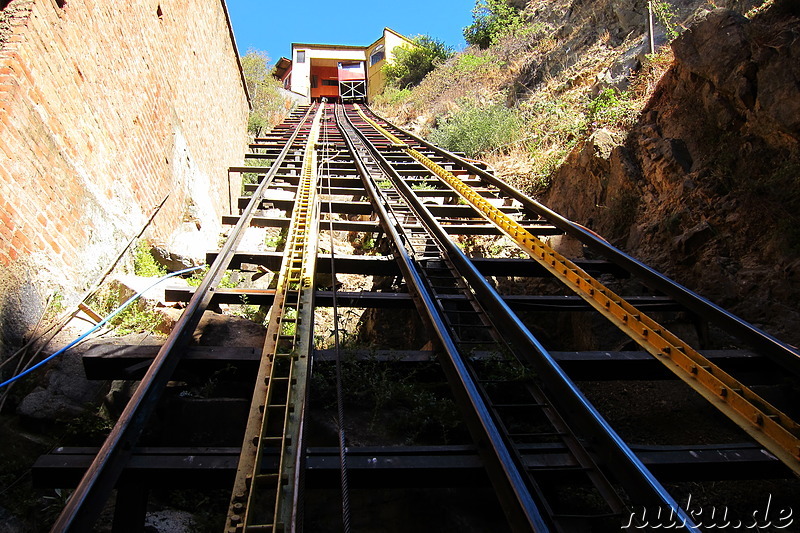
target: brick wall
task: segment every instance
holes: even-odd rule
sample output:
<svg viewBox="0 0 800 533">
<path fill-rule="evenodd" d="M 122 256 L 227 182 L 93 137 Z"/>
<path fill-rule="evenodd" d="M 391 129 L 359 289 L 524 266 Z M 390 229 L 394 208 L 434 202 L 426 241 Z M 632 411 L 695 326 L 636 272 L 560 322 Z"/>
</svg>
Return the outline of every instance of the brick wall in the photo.
<svg viewBox="0 0 800 533">
<path fill-rule="evenodd" d="M 216 246 L 220 215 L 229 211 L 230 188 L 226 167 L 241 164 L 246 142 L 247 103 L 222 0 L 129 0 L 121 3 L 102 0 L 12 0 L 3 12 L 5 31 L 0 40 L 0 331 L 8 341 L 35 320 L 46 297 L 58 290 L 69 302 L 83 292 L 112 261 L 166 195 L 170 196 L 148 231 L 152 238 L 164 241 L 196 231 Z"/>
</svg>

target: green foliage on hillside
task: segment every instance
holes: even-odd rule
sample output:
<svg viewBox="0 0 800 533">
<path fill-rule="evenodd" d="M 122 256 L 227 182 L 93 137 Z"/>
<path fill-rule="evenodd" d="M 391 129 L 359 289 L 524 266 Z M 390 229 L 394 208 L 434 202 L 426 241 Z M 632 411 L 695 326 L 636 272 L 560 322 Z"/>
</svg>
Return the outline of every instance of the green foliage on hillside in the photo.
<svg viewBox="0 0 800 533">
<path fill-rule="evenodd" d="M 496 104 L 484 107 L 468 103 L 437 126 L 431 133 L 430 138 L 432 142 L 449 150 L 463 152 L 470 157 L 474 157 L 489 150 L 500 148 L 519 139 L 522 135 L 521 130 L 521 123 L 516 113 L 502 104 Z"/>
<path fill-rule="evenodd" d="M 467 52 L 465 52 L 457 56 L 454 66 L 455 69 L 461 72 L 476 74 L 488 68 L 505 66 L 506 62 L 499 61 L 494 57 L 490 55 L 477 55 Z"/>
<path fill-rule="evenodd" d="M 252 108 L 248 121 L 248 132 L 256 136 L 260 135 L 282 120 L 286 112 L 285 100 L 279 91 L 281 85 L 279 81 L 273 77 L 269 65 L 270 59 L 263 51 L 249 50 L 241 59 L 242 68 L 251 102 Z"/>
<path fill-rule="evenodd" d="M 414 46 L 405 46 L 397 47 L 393 50 L 394 60 L 385 64 L 383 68 L 387 85 L 399 89 L 404 89 L 418 85 L 423 78 L 437 66 L 447 60 L 453 53 L 452 49 L 442 42 L 427 35 L 421 35 L 412 39 Z"/>
<path fill-rule="evenodd" d="M 465 28 L 463 32 L 466 42 L 484 49 L 488 48 L 504 36 L 512 33 L 524 27 L 524 19 L 520 11 L 515 7 L 509 5 L 503 0 L 478 0 L 472 12 L 473 16 L 473 23 Z"/>
<path fill-rule="evenodd" d="M 408 99 L 412 94 L 410 89 L 398 89 L 394 87 L 386 87 L 382 93 L 378 94 L 375 98 L 374 105 L 389 105 L 393 106 L 401 103 Z"/>
</svg>

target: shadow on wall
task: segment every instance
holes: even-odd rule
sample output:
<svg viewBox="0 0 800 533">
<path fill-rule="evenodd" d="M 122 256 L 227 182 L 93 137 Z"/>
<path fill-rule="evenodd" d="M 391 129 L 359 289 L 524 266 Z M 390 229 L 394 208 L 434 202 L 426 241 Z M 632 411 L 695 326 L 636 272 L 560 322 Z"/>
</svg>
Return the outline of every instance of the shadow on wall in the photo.
<svg viewBox="0 0 800 533">
<path fill-rule="evenodd" d="M 35 325 L 42 310 L 42 300 L 32 283 L 28 279 L 23 268 L 18 268 L 13 271 L 6 269 L 0 275 L 0 359 L 22 344 L 24 336 L 32 325 Z"/>
</svg>

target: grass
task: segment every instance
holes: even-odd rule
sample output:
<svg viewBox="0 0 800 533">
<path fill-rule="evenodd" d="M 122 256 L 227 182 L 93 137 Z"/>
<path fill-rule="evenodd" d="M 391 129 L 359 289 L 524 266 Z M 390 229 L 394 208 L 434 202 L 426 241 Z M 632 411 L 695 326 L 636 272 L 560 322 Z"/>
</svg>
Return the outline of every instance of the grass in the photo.
<svg viewBox="0 0 800 533">
<path fill-rule="evenodd" d="M 141 299 L 130 305 L 111 320 L 109 324 L 117 334 L 122 335 L 133 333 L 157 333 L 163 322 L 162 316 L 152 308 L 146 306 Z M 107 286 L 93 295 L 86 303 L 101 316 L 106 316 L 118 308 L 127 299 L 121 291 Z"/>
<path fill-rule="evenodd" d="M 608 31 L 589 33 L 587 28 L 596 28 L 596 15 L 587 11 L 584 18 L 575 18 L 564 37 L 556 40 L 557 27 L 539 22 L 521 27 L 500 38 L 488 49 L 469 48 L 453 57 L 427 76 L 399 105 L 379 108 L 379 112 L 400 123 L 414 123 L 415 130 L 436 144 L 484 160 L 499 170 L 507 160 L 516 163 L 501 177 L 528 194 L 535 194 L 547 188 L 556 171 L 576 146 L 595 130 L 603 127 L 620 133 L 632 125 L 663 74 L 672 64 L 673 56 L 669 47 L 645 59 L 639 71 L 631 77 L 627 89 L 597 86 L 597 73 L 611 66 L 621 52 L 639 43 L 640 35 L 629 36 L 625 42 L 616 42 Z M 579 35 L 592 37 L 576 48 L 572 39 Z M 664 9 L 661 16 L 675 18 Z"/>
<path fill-rule="evenodd" d="M 281 335 L 289 335 L 294 336 L 296 333 L 297 321 L 296 323 L 297 315 L 297 310 L 292 308 L 286 308 L 283 313 L 283 316 L 281 320 Z"/>
<path fill-rule="evenodd" d="M 250 304 L 246 294 L 240 295 L 241 304 L 231 308 L 231 315 L 250 320 L 259 323 L 263 323 L 265 318 L 266 312 L 261 307 L 261 306 Z"/>
<path fill-rule="evenodd" d="M 152 248 L 149 242 L 145 240 L 140 240 L 134 253 L 134 272 L 137 276 L 150 277 L 162 277 L 168 273 L 166 267 L 157 262 L 151 252 Z"/>
<path fill-rule="evenodd" d="M 198 287 L 202 282 L 204 278 L 209 272 L 209 265 L 204 265 L 203 268 L 193 271 L 191 277 L 185 278 L 187 283 L 191 286 Z M 233 274 L 233 270 L 227 270 L 223 275 L 218 286 L 221 288 L 236 288 L 239 284 L 232 280 Z"/>
<path fill-rule="evenodd" d="M 435 185 L 422 181 L 418 182 L 414 182 L 411 186 L 411 190 L 436 190 L 437 188 Z"/>
</svg>

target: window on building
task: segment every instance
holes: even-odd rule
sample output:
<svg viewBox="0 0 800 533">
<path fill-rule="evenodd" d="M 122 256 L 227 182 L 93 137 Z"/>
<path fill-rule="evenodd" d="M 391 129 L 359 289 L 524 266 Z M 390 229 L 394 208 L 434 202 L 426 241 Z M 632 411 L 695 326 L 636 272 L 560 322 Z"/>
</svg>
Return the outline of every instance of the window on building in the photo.
<svg viewBox="0 0 800 533">
<path fill-rule="evenodd" d="M 297 63 L 304 63 L 306 58 L 306 54 L 305 50 L 298 50 L 297 53 Z"/>
<path fill-rule="evenodd" d="M 334 79 L 324 79 L 326 80 L 322 80 L 322 85 L 325 86 L 338 86 L 338 80 Z"/>
<path fill-rule="evenodd" d="M 316 75 L 312 75 L 311 78 L 311 88 L 317 88 L 318 86 L 318 76 Z"/>
<path fill-rule="evenodd" d="M 384 59 L 385 55 L 384 46 L 382 44 L 375 47 L 371 53 L 370 58 L 370 66 L 372 66 Z"/>
</svg>

